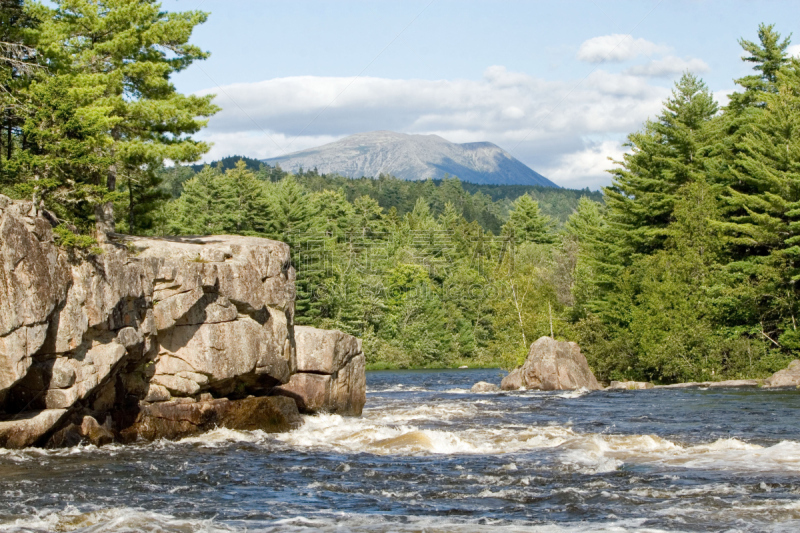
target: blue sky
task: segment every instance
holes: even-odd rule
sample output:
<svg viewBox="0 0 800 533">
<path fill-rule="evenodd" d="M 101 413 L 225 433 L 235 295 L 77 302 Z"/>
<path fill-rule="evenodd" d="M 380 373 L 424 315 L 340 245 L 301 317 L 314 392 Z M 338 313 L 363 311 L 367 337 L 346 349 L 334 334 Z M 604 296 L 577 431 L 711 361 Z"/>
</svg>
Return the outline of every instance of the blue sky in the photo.
<svg viewBox="0 0 800 533">
<path fill-rule="evenodd" d="M 163 0 L 163 7 L 170 10 L 202 10 L 212 12 L 208 22 L 196 30 L 193 41 L 213 54 L 173 79 L 181 92 L 215 93 L 222 110 L 200 136 L 215 143 L 206 160 L 237 154 L 261 158 L 275 156 L 322 144 L 356 132 L 385 129 L 409 133 L 438 134 L 454 142 L 491 141 L 512 152 L 516 157 L 562 186 L 595 188 L 609 183 L 607 157 L 621 158 L 625 135 L 659 112 L 661 102 L 683 70 L 689 69 L 701 76 L 720 99 L 736 87 L 732 80 L 750 72 L 742 60 L 737 38 L 755 39 L 759 22 L 773 23 L 784 36 L 793 32 L 800 20 L 800 10 L 794 1 L 626 1 L 598 0 L 550 2 L 530 1 L 343 1 Z"/>
</svg>

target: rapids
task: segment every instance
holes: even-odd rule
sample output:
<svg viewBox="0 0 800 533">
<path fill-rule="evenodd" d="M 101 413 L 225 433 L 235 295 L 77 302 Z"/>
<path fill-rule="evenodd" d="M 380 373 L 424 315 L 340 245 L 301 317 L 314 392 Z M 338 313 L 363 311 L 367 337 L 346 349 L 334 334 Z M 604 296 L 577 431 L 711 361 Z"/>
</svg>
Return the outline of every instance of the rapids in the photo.
<svg viewBox="0 0 800 533">
<path fill-rule="evenodd" d="M 799 531 L 800 523 L 800 392 L 776 390 L 678 390 L 470 393 L 470 386 L 480 380 L 500 383 L 499 370 L 368 372 L 367 406 L 361 418 L 320 415 L 306 418 L 303 427 L 286 434 L 216 430 L 199 437 L 131 446 L 82 447 L 60 450 L 0 450 L 0 531 L 161 532 L 228 531 L 300 532 L 524 532 Z"/>
</svg>

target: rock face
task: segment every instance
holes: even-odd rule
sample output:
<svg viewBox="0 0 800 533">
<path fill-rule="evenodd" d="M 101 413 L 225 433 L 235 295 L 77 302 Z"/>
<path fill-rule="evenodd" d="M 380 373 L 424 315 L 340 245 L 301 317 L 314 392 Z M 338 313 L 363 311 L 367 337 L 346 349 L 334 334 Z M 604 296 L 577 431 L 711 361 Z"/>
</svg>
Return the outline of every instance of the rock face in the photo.
<svg viewBox="0 0 800 533">
<path fill-rule="evenodd" d="M 796 387 L 800 386 L 800 360 L 794 360 L 789 364 L 787 368 L 777 372 L 767 379 L 763 386 L 771 388 L 784 387 Z"/>
<path fill-rule="evenodd" d="M 102 253 L 78 257 L 55 245 L 49 215 L 27 202 L 14 202 L 0 195 L 0 446 L 69 445 L 78 441 L 102 443 L 114 439 L 177 437 L 236 420 L 234 429 L 253 426 L 260 419 L 268 428 L 290 428 L 296 421 L 287 405 L 310 413 L 321 410 L 359 415 L 365 399 L 364 357 L 359 340 L 340 332 L 294 326 L 295 276 L 287 244 L 265 239 L 236 236 L 184 237 L 163 239 L 108 235 L 99 240 Z M 245 407 L 283 413 L 284 423 L 267 422 L 268 416 L 246 419 L 240 414 Z M 279 397 L 254 402 L 244 398 L 286 395 L 279 386 L 288 386 L 295 403 Z M 324 380 L 321 389 L 303 383 Z M 162 402 L 182 408 L 152 407 Z M 184 407 L 182 400 L 205 403 Z"/>
<path fill-rule="evenodd" d="M 133 442 L 139 439 L 152 440 L 159 438 L 176 439 L 194 435 L 220 427 L 238 430 L 261 430 L 269 432 L 282 432 L 294 429 L 302 423 L 295 402 L 291 399 L 283 397 L 253 397 L 239 400 L 218 399 L 195 402 L 172 401 L 152 404 L 143 407 L 134 422 L 121 431 L 120 441 L 125 442 Z"/>
<path fill-rule="evenodd" d="M 297 325 L 294 329 L 295 336 L 297 373 L 292 376 L 288 383 L 276 388 L 277 393 L 295 398 L 301 411 L 306 412 L 326 411 L 346 415 L 360 415 L 366 400 L 365 359 L 360 340 L 336 330 L 322 330 Z"/>
<path fill-rule="evenodd" d="M 568 342 L 560 342 L 548 337 L 542 337 L 532 344 L 526 360 L 522 367 L 514 371 L 503 379 L 501 386 L 504 390 L 514 390 L 524 387 L 528 389 L 551 390 L 573 390 L 583 388 L 590 390 L 598 390 L 602 388 L 589 368 L 586 360 L 576 343 Z"/>
</svg>

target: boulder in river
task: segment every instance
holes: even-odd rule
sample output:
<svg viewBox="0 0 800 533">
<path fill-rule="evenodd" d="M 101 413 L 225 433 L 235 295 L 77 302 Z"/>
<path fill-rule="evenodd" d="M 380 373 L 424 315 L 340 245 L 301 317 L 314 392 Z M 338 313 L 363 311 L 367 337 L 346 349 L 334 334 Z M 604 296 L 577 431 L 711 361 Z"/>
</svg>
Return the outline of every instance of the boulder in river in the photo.
<svg viewBox="0 0 800 533">
<path fill-rule="evenodd" d="M 291 377 L 288 383 L 276 387 L 272 393 L 294 398 L 301 412 L 317 412 L 321 411 L 346 415 L 360 415 L 366 400 L 365 363 L 361 340 L 337 330 L 323 330 L 302 326 L 294 327 L 296 347 L 297 372 Z"/>
<path fill-rule="evenodd" d="M 786 387 L 796 387 L 800 386 L 800 360 L 794 360 L 786 368 L 775 373 L 765 381 L 764 386 L 769 388 Z"/>
<path fill-rule="evenodd" d="M 162 438 L 173 440 L 199 434 L 219 427 L 236 430 L 260 430 L 268 432 L 285 432 L 299 427 L 301 420 L 295 402 L 289 398 L 279 397 L 254 397 L 237 400 L 230 400 L 226 398 L 203 401 L 170 401 L 143 406 L 133 423 L 125 424 L 126 428 L 121 431 L 120 438 L 121 442 L 133 442 L 137 440 L 151 440 Z"/>
<path fill-rule="evenodd" d="M 494 392 L 500 390 L 500 389 L 497 385 L 483 381 L 481 381 L 474 384 L 471 389 L 471 392 Z"/>
<path fill-rule="evenodd" d="M 574 390 L 579 389 L 598 390 L 602 388 L 589 368 L 588 364 L 577 343 L 557 341 L 549 337 L 542 337 L 532 344 L 526 360 L 522 367 L 513 371 L 501 382 L 501 387 L 505 390 L 514 390 L 524 387 L 528 389 L 548 390 Z"/>
</svg>

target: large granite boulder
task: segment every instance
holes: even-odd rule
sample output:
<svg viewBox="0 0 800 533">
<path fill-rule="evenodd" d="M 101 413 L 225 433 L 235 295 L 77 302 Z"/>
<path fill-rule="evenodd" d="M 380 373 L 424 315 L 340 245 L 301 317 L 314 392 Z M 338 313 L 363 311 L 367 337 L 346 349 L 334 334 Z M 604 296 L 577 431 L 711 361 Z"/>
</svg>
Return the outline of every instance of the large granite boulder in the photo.
<svg viewBox="0 0 800 533">
<path fill-rule="evenodd" d="M 158 352 L 150 384 L 158 398 L 165 399 L 164 388 L 173 397 L 190 397 L 209 390 L 219 397 L 231 394 L 262 394 L 274 387 L 289 380 L 292 361 L 291 325 L 293 320 L 295 292 L 295 274 L 291 265 L 288 245 L 265 239 L 237 236 L 209 236 L 211 237 L 161 238 L 124 237 L 124 241 L 149 272 L 153 280 L 153 314 L 158 336 Z"/>
<path fill-rule="evenodd" d="M 789 387 L 800 387 L 800 360 L 794 360 L 789 364 L 787 368 L 779 371 L 775 373 L 764 382 L 764 387 L 768 388 Z"/>
<path fill-rule="evenodd" d="M 293 398 L 302 412 L 310 413 L 322 411 L 346 415 L 360 415 L 366 400 L 365 361 L 361 340 L 337 330 L 323 330 L 298 325 L 294 329 L 296 348 L 296 371 L 287 384 L 276 387 L 275 392 Z"/>
<path fill-rule="evenodd" d="M 104 211 L 98 215 L 98 253 L 63 250 L 55 244 L 52 228 L 56 218 L 28 202 L 13 202 L 0 194 L 0 446 L 17 447 L 36 445 L 64 446 L 82 442 L 104 444 L 112 437 L 117 440 L 175 438 L 218 426 L 246 429 L 288 428 L 295 423 L 277 424 L 271 414 L 277 409 L 294 422 L 286 404 L 310 413 L 322 410 L 344 414 L 360 414 L 365 400 L 364 357 L 359 340 L 341 332 L 294 326 L 295 276 L 287 244 L 265 239 L 237 236 L 147 238 L 108 234 L 113 225 Z M 242 414 L 246 408 L 256 410 L 246 417 Z"/>
<path fill-rule="evenodd" d="M 503 379 L 501 386 L 504 390 L 515 390 L 520 388 L 544 390 L 574 390 L 579 389 L 598 390 L 602 388 L 591 371 L 586 360 L 577 344 L 572 342 L 561 342 L 548 337 L 542 337 L 532 344 L 526 360 L 522 367 L 514 371 Z"/>
</svg>

